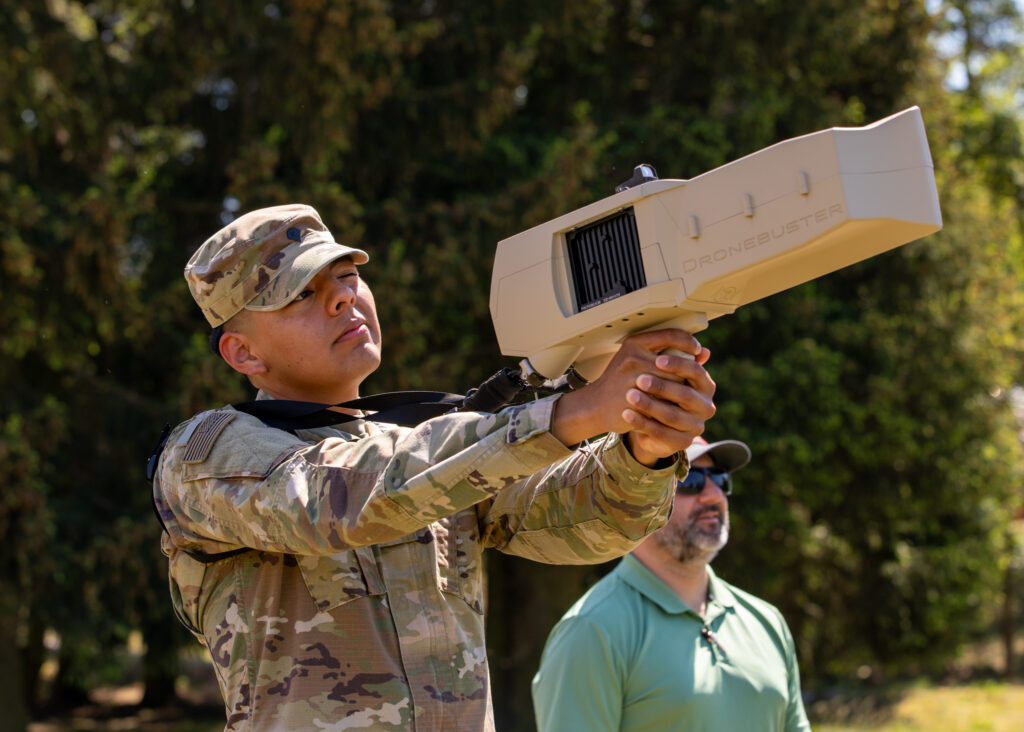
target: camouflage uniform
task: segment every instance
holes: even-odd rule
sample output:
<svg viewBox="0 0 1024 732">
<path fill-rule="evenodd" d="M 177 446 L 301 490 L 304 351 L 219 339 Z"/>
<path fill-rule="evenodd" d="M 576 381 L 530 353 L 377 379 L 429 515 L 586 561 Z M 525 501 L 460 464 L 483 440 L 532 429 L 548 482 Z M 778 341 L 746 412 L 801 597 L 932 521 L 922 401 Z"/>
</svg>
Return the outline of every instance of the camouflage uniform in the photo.
<svg viewBox="0 0 1024 732">
<path fill-rule="evenodd" d="M 554 399 L 545 399 L 492 415 L 460 413 L 437 418 L 415 428 L 383 428 L 363 421 L 293 434 L 272 428 L 230 408 L 202 413 L 175 429 L 166 447 L 155 484 L 156 505 L 167 527 L 162 546 L 169 558 L 171 595 L 178 615 L 210 651 L 226 705 L 227 729 L 493 730 L 484 637 L 482 551 L 485 546 L 546 563 L 599 563 L 625 553 L 666 521 L 675 469 L 651 470 L 633 461 L 616 434 L 602 439 L 589 450 L 570 451 L 548 432 Z M 254 550 L 206 565 L 192 558 L 185 550 L 215 553 L 247 546 Z"/>
<path fill-rule="evenodd" d="M 596 563 L 624 554 L 667 520 L 677 471 L 686 461 L 656 471 L 635 462 L 616 434 L 571 451 L 549 432 L 555 397 L 489 414 L 455 412 L 407 429 L 358 420 L 334 427 L 292 432 L 271 428 L 249 415 L 227 407 L 198 414 L 171 432 L 154 479 L 154 502 L 167 530 L 161 545 L 168 558 L 172 601 L 179 618 L 210 651 L 225 704 L 228 730 L 493 730 L 484 636 L 482 551 L 486 546 L 547 563 Z M 220 325 L 242 309 L 271 310 L 285 306 L 323 265 L 343 255 L 365 263 L 365 252 L 335 243 L 311 207 L 288 205 L 247 214 L 207 241 L 185 268 L 190 288 L 211 325 Z M 205 556 L 241 550 L 212 562 Z"/>
</svg>

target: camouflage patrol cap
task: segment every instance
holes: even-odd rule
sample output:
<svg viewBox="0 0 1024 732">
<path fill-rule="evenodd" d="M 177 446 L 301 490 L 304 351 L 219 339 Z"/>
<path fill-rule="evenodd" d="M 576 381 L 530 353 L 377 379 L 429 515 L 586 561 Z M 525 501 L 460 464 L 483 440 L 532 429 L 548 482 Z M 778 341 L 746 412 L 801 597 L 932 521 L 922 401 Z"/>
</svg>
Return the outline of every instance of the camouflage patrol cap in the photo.
<svg viewBox="0 0 1024 732">
<path fill-rule="evenodd" d="M 313 207 L 303 204 L 290 204 L 255 210 L 240 216 L 208 239 L 191 257 L 183 272 L 190 290 L 211 326 L 215 327 L 224 323 L 243 309 L 262 311 L 277 310 L 287 305 L 324 266 L 347 255 L 357 264 L 365 264 L 370 257 L 362 250 L 337 243 Z"/>
</svg>

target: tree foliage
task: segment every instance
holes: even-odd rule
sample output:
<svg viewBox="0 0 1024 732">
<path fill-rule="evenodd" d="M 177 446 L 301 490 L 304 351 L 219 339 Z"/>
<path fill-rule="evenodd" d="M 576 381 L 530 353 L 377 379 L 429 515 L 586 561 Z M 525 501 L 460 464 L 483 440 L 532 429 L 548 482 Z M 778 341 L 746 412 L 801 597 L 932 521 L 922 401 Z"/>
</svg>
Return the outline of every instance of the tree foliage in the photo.
<svg viewBox="0 0 1024 732">
<path fill-rule="evenodd" d="M 180 269 L 202 239 L 240 211 L 294 200 L 315 204 L 338 239 L 365 246 L 384 331 L 385 362 L 366 392 L 415 387 L 464 391 L 504 364 L 492 336 L 487 303 L 491 258 L 497 240 L 609 193 L 641 161 L 653 163 L 664 177 L 691 177 L 778 140 L 834 125 L 860 125 L 915 103 L 924 109 L 946 223 L 939 234 L 716 320 L 702 339 L 712 347 L 720 410 L 708 433 L 749 441 L 756 459 L 738 478 L 733 543 L 720 559 L 720 574 L 782 606 L 793 628 L 809 688 L 863 667 L 893 673 L 934 667 L 994 611 L 1007 517 L 1019 498 L 1020 453 L 1004 394 L 1021 379 L 1022 189 L 1018 51 L 1005 40 L 1020 29 L 1014 5 L 996 0 L 953 1 L 928 9 L 922 0 L 718 0 L 603 0 L 388 3 L 384 0 L 201 3 L 184 0 L 8 2 L 0 3 L 0 282 L 0 370 L 5 396 L 0 418 L 0 533 L 9 549 L 0 560 L 0 616 L 25 660 L 26 695 L 33 696 L 41 628 L 58 629 L 67 686 L 92 684 L 106 649 L 140 627 L 150 642 L 152 670 L 187 636 L 172 620 L 142 466 L 162 424 L 245 395 L 248 389 L 206 350 L 204 321 L 186 292 Z M 527 687 L 547 628 L 596 573 L 583 569 L 541 568 L 495 556 L 492 563 L 490 632 L 499 720 L 507 729 L 529 729 Z M 950 90 L 942 82 L 958 63 L 968 71 L 964 85 Z"/>
</svg>

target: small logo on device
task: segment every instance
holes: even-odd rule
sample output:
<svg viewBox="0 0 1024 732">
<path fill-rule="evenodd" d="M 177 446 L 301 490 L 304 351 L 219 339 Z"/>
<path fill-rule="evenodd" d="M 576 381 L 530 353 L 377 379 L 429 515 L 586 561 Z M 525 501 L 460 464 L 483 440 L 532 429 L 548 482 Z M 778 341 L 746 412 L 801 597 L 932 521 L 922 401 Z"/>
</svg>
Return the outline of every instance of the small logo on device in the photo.
<svg viewBox="0 0 1024 732">
<path fill-rule="evenodd" d="M 720 248 L 699 257 L 683 260 L 682 267 L 684 273 L 690 273 L 707 266 L 713 266 L 727 260 L 733 256 L 758 247 L 771 244 L 827 221 L 834 216 L 844 215 L 842 204 L 835 204 L 768 229 L 746 238 L 726 247 Z"/>
</svg>

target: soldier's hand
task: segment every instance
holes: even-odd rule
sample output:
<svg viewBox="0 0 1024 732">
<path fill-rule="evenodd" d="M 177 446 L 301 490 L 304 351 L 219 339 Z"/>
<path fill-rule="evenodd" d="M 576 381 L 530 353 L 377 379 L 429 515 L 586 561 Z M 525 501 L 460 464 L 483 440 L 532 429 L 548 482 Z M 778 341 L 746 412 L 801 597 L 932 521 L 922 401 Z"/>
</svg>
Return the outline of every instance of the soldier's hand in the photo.
<svg viewBox="0 0 1024 732">
<path fill-rule="evenodd" d="M 627 433 L 627 445 L 638 462 L 650 465 L 687 447 L 695 437 L 703 432 L 705 421 L 713 416 L 715 409 L 712 399 L 716 386 L 703 367 L 710 355 L 691 334 L 675 329 L 666 329 L 632 335 L 626 339 L 601 376 L 591 384 L 560 399 L 552 422 L 552 433 L 566 444 L 574 444 L 592 436 L 606 432 Z M 692 355 L 694 359 L 660 352 L 673 349 Z"/>
<path fill-rule="evenodd" d="M 639 462 L 648 465 L 688 447 L 695 437 L 703 433 L 706 421 L 714 415 L 716 409 L 712 400 L 716 384 L 702 367 L 710 355 L 706 348 L 696 361 L 676 355 L 660 354 L 655 361 L 659 373 L 639 375 L 635 387 L 626 394 L 631 407 L 622 414 L 631 429 L 625 436 L 627 447 Z"/>
</svg>

